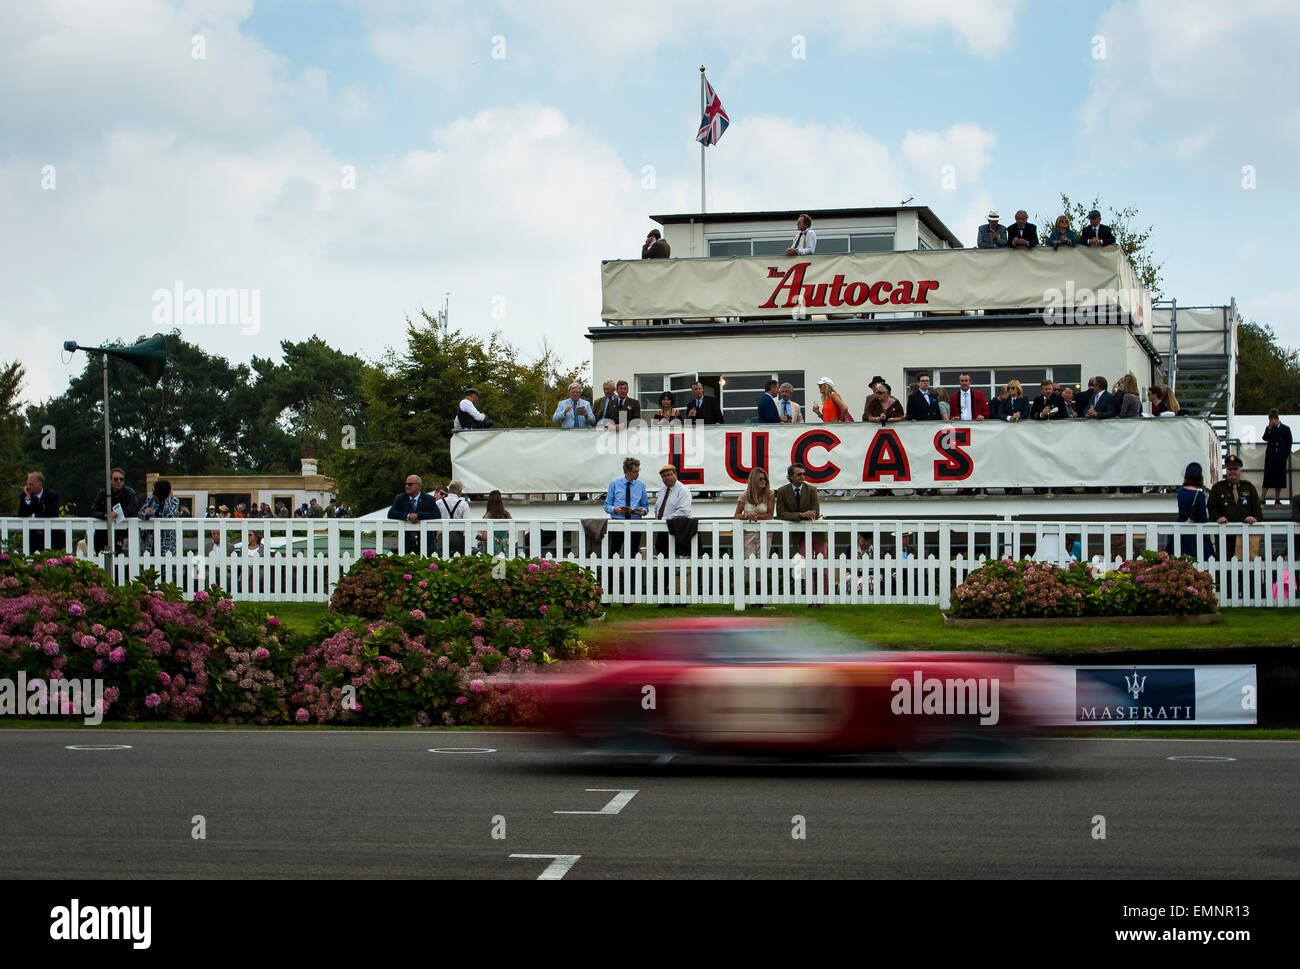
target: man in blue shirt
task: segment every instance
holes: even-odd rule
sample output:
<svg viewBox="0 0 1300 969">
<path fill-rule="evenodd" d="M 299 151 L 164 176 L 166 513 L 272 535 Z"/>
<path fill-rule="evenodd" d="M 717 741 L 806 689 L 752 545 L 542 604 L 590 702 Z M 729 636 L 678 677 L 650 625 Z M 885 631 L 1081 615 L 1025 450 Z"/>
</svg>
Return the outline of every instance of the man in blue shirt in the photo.
<svg viewBox="0 0 1300 969">
<path fill-rule="evenodd" d="M 623 461 L 624 476 L 611 482 L 603 508 L 613 521 L 623 520 L 640 521 L 648 512 L 647 490 L 645 484 L 639 480 L 640 461 L 632 456 Z M 616 556 L 622 551 L 624 543 L 622 529 L 611 529 L 609 535 L 609 556 Z M 644 537 L 643 532 L 638 529 L 631 535 L 631 549 L 629 557 L 635 557 L 640 551 Z"/>
</svg>

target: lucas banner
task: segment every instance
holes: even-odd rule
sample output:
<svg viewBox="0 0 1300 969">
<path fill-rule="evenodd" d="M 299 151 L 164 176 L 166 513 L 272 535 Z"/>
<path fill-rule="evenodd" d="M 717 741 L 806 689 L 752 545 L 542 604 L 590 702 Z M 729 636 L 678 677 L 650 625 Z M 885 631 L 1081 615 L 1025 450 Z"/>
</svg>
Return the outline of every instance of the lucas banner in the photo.
<svg viewBox="0 0 1300 969">
<path fill-rule="evenodd" d="M 1016 686 L 1028 685 L 1041 691 L 1040 696 L 1049 724 L 1076 726 L 1098 725 L 1257 724 L 1257 671 L 1254 665 L 1190 666 L 1132 666 L 1086 667 L 1016 667 Z"/>
<path fill-rule="evenodd" d="M 1211 425 L 1196 418 L 1077 420 L 1016 424 L 988 421 L 969 423 L 901 422 L 884 426 L 861 423 L 602 428 L 584 430 L 528 429 L 462 431 L 453 435 L 450 448 L 455 475 L 470 493 L 604 492 L 611 480 L 623 476 L 622 463 L 629 456 L 641 460 L 641 478 L 653 493 L 659 486 L 658 469 L 669 462 L 677 467 L 680 480 L 694 490 L 742 492 L 753 467 L 764 468 L 774 488 L 786 484 L 786 467 L 797 462 L 807 470 L 806 480 L 820 488 L 842 489 L 1109 486 L 1164 486 L 1179 483 L 1186 464 L 1199 461 L 1213 479 L 1218 473 L 1218 443 Z"/>
<path fill-rule="evenodd" d="M 1151 333 L 1151 299 L 1118 246 L 1087 250 L 937 250 L 869 254 L 608 261 L 602 264 L 603 319 L 607 321 L 670 318 L 808 318 L 814 316 L 859 317 L 863 315 L 959 313 L 976 307 L 1047 313 L 1047 319 L 1063 323 L 1131 323 Z"/>
</svg>

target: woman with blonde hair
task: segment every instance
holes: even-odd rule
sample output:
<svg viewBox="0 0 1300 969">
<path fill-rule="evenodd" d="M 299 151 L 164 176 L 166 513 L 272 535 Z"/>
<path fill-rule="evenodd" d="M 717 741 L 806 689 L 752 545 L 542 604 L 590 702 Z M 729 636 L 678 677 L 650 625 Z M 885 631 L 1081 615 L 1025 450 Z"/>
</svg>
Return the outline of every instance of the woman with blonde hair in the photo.
<svg viewBox="0 0 1300 969">
<path fill-rule="evenodd" d="M 1136 418 L 1141 416 L 1141 401 L 1139 395 L 1139 386 L 1135 375 L 1130 372 L 1121 377 L 1118 383 L 1121 401 L 1118 417 L 1123 418 Z"/>
<path fill-rule="evenodd" d="M 813 405 L 813 411 L 825 423 L 852 421 L 853 419 L 840 395 L 835 391 L 833 379 L 826 377 L 821 377 L 817 382 L 817 387 L 821 394 L 821 403 Z"/>
<path fill-rule="evenodd" d="M 1079 241 L 1079 237 L 1070 226 L 1070 219 L 1068 215 L 1062 215 L 1056 220 L 1054 230 L 1049 234 L 1048 243 L 1054 250 L 1063 245 L 1070 247 L 1077 245 Z"/>
<path fill-rule="evenodd" d="M 999 395 L 998 411 L 995 416 L 998 419 L 1009 422 L 1017 422 L 1030 417 L 1031 406 L 1029 400 L 1025 397 L 1021 383 L 1015 379 L 1011 379 L 1005 386 L 1003 395 Z"/>
<path fill-rule="evenodd" d="M 761 468 L 755 468 L 750 473 L 745 491 L 739 497 L 733 519 L 748 523 L 774 519 L 775 494 L 769 483 L 767 473 Z M 758 529 L 744 528 L 744 554 L 746 558 L 759 556 L 761 552 L 761 536 Z"/>
<path fill-rule="evenodd" d="M 1167 405 L 1167 412 L 1177 416 L 1188 416 L 1180 406 L 1178 402 L 1172 387 L 1162 386 L 1161 391 L 1162 400 Z"/>
</svg>

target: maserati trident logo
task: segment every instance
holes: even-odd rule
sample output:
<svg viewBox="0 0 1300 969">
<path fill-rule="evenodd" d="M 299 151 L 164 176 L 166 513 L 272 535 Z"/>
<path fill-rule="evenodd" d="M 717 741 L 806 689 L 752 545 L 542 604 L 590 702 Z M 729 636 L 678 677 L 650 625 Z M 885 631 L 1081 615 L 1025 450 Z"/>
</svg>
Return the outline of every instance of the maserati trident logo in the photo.
<svg viewBox="0 0 1300 969">
<path fill-rule="evenodd" d="M 1139 677 L 1135 667 L 1132 677 L 1125 675 L 1124 679 L 1128 693 L 1129 693 L 1135 701 L 1139 698 L 1145 687 L 1146 679 L 1146 675 Z"/>
</svg>

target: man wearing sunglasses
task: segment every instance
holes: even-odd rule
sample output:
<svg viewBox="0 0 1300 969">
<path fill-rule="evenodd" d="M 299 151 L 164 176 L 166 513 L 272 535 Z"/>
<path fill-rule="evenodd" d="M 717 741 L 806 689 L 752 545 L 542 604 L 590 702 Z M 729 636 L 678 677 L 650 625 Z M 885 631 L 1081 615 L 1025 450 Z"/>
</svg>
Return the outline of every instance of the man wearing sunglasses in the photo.
<svg viewBox="0 0 1300 969">
<path fill-rule="evenodd" d="M 394 502 L 387 515 L 388 519 L 417 524 L 422 521 L 441 517 L 434 497 L 427 493 L 422 493 L 422 479 L 417 475 L 411 474 L 406 477 L 403 493 L 396 496 Z M 419 554 L 419 533 L 412 529 L 405 534 L 405 549 L 407 554 Z M 430 533 L 428 537 L 427 555 L 435 555 L 437 535 Z"/>
<path fill-rule="evenodd" d="M 90 513 L 91 517 L 104 521 L 110 513 L 114 518 L 115 554 L 124 554 L 127 537 L 127 531 L 123 524 L 125 520 L 135 517 L 139 509 L 138 497 L 132 488 L 126 485 L 124 473 L 121 468 L 112 468 L 110 475 L 112 491 L 111 500 L 107 489 L 100 489 L 92 505 Z M 107 529 L 95 532 L 94 543 L 95 554 L 101 553 L 107 542 Z"/>
</svg>

